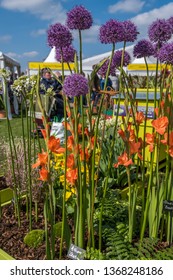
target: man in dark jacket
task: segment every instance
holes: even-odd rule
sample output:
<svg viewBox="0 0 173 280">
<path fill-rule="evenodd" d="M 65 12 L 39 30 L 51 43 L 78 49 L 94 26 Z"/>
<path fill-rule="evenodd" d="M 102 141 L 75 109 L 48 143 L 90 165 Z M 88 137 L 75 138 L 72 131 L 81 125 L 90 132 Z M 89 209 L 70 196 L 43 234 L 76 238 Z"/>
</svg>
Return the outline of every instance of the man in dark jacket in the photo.
<svg viewBox="0 0 173 280">
<path fill-rule="evenodd" d="M 51 103 L 50 106 L 50 118 L 54 118 L 56 116 L 60 121 L 64 116 L 64 104 L 62 94 L 61 95 L 62 86 L 61 84 L 56 78 L 52 77 L 51 72 L 48 68 L 44 68 L 42 71 L 42 77 L 40 83 L 40 92 L 41 96 L 43 94 L 45 95 L 48 89 L 52 89 L 53 93 L 54 92 L 53 96 L 54 98 Z M 61 77 L 58 77 L 59 80 L 61 80 Z"/>
</svg>

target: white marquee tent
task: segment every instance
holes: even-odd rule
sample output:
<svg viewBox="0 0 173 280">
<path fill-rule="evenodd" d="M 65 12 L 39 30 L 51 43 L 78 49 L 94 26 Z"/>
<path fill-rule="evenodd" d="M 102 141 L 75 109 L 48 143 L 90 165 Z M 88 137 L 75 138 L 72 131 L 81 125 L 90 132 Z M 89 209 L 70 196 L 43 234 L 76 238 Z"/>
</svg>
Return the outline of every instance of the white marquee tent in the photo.
<svg viewBox="0 0 173 280">
<path fill-rule="evenodd" d="M 141 59 L 134 58 L 133 53 L 134 44 L 126 47 L 126 51 L 130 54 L 131 59 L 131 63 L 129 69 L 128 68 L 128 67 L 124 69 L 127 71 L 127 72 L 133 75 L 146 75 L 145 64 L 144 58 L 139 58 Z M 93 64 L 94 65 L 97 64 L 104 59 L 110 57 L 111 53 L 111 51 L 110 51 L 98 55 L 89 57 L 90 58 L 83 59 L 82 63 L 83 67 L 83 71 L 86 75 L 91 73 Z M 46 63 L 57 63 L 57 61 L 55 57 L 55 47 L 53 47 L 46 58 L 43 62 Z M 154 69 L 154 65 L 156 61 L 156 60 L 154 57 L 150 57 L 149 60 L 147 57 L 147 61 Z M 151 75 L 154 71 L 155 70 L 152 71 L 151 69 L 150 73 Z M 122 50 L 122 48 L 120 48 L 114 51 L 121 50 Z M 31 71 L 30 69 L 30 74 L 35 70 Z M 68 72 L 70 71 L 66 71 L 67 76 L 68 74 Z"/>
<path fill-rule="evenodd" d="M 20 63 L 15 60 L 7 55 L 3 53 L 0 50 L 0 69 L 9 69 L 14 76 L 14 73 L 17 73 L 18 76 L 20 76 L 21 68 Z"/>
</svg>

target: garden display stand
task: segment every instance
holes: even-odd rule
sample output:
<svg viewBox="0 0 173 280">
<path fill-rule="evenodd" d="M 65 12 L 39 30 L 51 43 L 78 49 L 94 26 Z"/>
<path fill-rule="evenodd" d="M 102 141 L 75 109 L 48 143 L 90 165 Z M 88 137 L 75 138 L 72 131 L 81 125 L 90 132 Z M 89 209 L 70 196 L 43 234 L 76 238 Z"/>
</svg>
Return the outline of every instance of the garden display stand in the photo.
<svg viewBox="0 0 173 280">
<path fill-rule="evenodd" d="M 0 250 L 0 260 L 16 260 L 8 254 L 6 252 L 1 249 Z"/>
</svg>

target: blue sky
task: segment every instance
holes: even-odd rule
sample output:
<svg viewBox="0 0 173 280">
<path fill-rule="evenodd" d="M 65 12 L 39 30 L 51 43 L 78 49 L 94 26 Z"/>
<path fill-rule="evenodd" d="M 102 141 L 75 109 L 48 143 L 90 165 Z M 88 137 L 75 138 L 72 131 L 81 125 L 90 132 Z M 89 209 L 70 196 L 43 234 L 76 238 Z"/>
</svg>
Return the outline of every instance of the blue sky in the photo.
<svg viewBox="0 0 173 280">
<path fill-rule="evenodd" d="M 62 1 L 54 0 L 0 0 L 0 51 L 19 61 L 23 72 L 27 69 L 29 61 L 43 61 L 48 56 L 50 49 L 47 44 L 47 38 L 46 31 L 50 25 L 56 23 L 56 22 L 65 23 L 66 19 L 66 13 L 76 5 L 83 5 L 90 11 L 93 17 L 93 25 L 91 29 L 83 32 L 83 58 L 85 58 L 111 51 L 111 46 L 102 44 L 98 40 L 98 31 L 100 26 L 110 19 L 115 19 L 121 21 L 131 19 L 137 26 L 140 33 L 138 40 L 146 37 L 148 26 L 155 20 L 159 18 L 163 18 L 167 19 L 173 15 L 173 2 L 164 0 L 152 0 L 148 1 L 140 0 L 123 0 L 119 1 L 109 0 L 60 0 Z M 78 39 L 76 31 L 72 33 L 74 38 L 73 44 L 76 49 L 78 49 Z M 117 48 L 122 46 L 117 46 Z"/>
</svg>

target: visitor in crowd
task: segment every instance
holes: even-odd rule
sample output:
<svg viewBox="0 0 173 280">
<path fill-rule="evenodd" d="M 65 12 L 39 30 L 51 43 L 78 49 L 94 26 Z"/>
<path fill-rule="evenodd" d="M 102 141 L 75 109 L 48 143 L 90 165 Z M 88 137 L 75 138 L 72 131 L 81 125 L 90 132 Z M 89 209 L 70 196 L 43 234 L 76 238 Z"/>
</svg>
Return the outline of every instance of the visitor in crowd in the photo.
<svg viewBox="0 0 173 280">
<path fill-rule="evenodd" d="M 102 76 L 101 74 L 100 81 L 100 89 L 103 90 L 109 91 L 113 89 L 112 81 L 110 77 L 108 76 L 106 85 L 105 87 L 105 82 L 106 78 L 104 74 Z M 104 100 L 107 105 L 106 105 L 108 109 L 110 107 L 111 103 L 110 95 L 108 93 L 107 95 L 106 93 L 105 98 Z"/>
<path fill-rule="evenodd" d="M 53 93 L 54 91 L 53 97 L 54 97 L 50 103 L 49 114 L 50 118 L 52 119 L 55 117 L 57 117 L 59 121 L 60 120 L 64 117 L 64 105 L 63 98 L 61 90 L 62 90 L 62 86 L 61 84 L 56 78 L 52 77 L 51 72 L 51 70 L 47 68 L 44 68 L 42 71 L 42 77 L 40 83 L 40 94 L 43 95 L 41 94 L 45 95 L 48 89 L 52 89 Z M 63 79 L 62 78 L 60 72 L 56 73 L 56 74 L 59 80 Z"/>
<path fill-rule="evenodd" d="M 91 86 L 92 88 L 91 96 L 91 100 L 93 103 L 94 109 L 93 107 L 93 112 L 96 113 L 97 113 L 97 101 L 99 100 L 98 95 L 101 95 L 99 94 L 100 88 L 100 79 L 97 73 L 95 73 L 94 77 L 93 77 Z M 92 66 L 93 72 L 94 70 L 96 66 L 97 65 L 94 65 Z"/>
<path fill-rule="evenodd" d="M 115 91 L 119 91 L 119 80 L 118 75 L 115 74 L 115 75 L 112 80 L 112 87 L 113 87 Z"/>
</svg>

